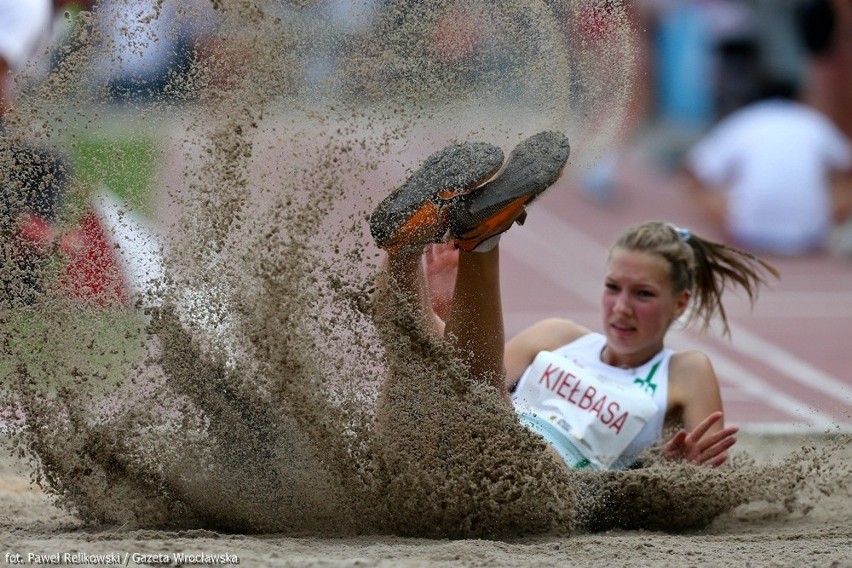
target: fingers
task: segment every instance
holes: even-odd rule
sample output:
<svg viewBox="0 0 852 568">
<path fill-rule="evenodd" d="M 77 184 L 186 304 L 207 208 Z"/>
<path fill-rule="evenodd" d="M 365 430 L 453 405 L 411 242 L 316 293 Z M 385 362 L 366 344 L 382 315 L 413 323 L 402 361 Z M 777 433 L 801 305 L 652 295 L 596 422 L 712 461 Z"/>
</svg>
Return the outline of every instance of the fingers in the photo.
<svg viewBox="0 0 852 568">
<path fill-rule="evenodd" d="M 706 434 L 712 426 L 722 420 L 723 414 L 720 410 L 712 413 L 694 428 L 690 434 L 688 442 L 694 443 L 694 447 L 687 451 L 687 457 L 695 463 L 717 467 L 727 461 L 728 457 L 727 450 L 736 443 L 735 433 L 740 429 L 736 426 L 729 426 L 709 435 Z"/>
<path fill-rule="evenodd" d="M 683 430 L 678 431 L 664 447 L 664 457 L 667 459 L 679 459 L 684 457 L 685 451 L 685 443 L 688 435 L 687 431 L 682 429 Z"/>
<path fill-rule="evenodd" d="M 702 438 L 694 438 L 700 452 L 704 452 L 724 439 L 732 436 L 738 432 L 739 428 L 736 426 L 730 426 L 723 429 L 718 432 L 708 435 Z"/>
<path fill-rule="evenodd" d="M 727 461 L 728 457 L 728 452 L 723 452 L 707 462 L 703 464 L 712 467 L 718 467 L 722 465 Z"/>
<path fill-rule="evenodd" d="M 448 243 L 432 243 L 426 247 L 426 254 L 435 257 L 445 257 L 457 255 L 457 252 L 451 241 Z"/>
<path fill-rule="evenodd" d="M 740 430 L 737 426 L 730 426 L 711 434 L 707 433 L 710 427 L 722 418 L 722 412 L 715 412 L 697 426 L 690 433 L 683 429 L 676 433 L 664 447 L 664 458 L 674 460 L 683 459 L 696 464 L 716 467 L 723 464 L 728 458 L 727 450 L 731 448 L 736 442 L 735 434 Z"/>
<path fill-rule="evenodd" d="M 427 268 L 434 272 L 438 272 L 450 268 L 455 268 L 458 263 L 458 251 L 452 247 L 452 243 L 437 243 L 429 245 L 425 249 L 425 260 Z"/>
<path fill-rule="evenodd" d="M 690 434 L 693 439 L 700 440 L 713 425 L 722 419 L 723 413 L 720 411 L 716 411 L 712 413 L 695 427 Z"/>
<path fill-rule="evenodd" d="M 424 252 L 425 260 L 427 265 L 430 265 L 436 262 L 437 258 L 437 252 L 434 245 L 427 245 Z"/>
<path fill-rule="evenodd" d="M 701 452 L 696 460 L 696 463 L 716 467 L 727 461 L 728 456 L 727 450 L 731 448 L 737 441 L 732 432 L 722 440 Z"/>
</svg>

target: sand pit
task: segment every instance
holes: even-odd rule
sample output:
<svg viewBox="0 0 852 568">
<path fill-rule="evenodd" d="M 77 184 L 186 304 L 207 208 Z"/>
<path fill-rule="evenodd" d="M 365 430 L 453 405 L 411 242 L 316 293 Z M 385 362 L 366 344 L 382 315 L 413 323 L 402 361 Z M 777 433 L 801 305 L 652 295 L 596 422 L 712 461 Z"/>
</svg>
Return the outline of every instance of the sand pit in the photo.
<svg viewBox="0 0 852 568">
<path fill-rule="evenodd" d="M 25 560 L 28 554 L 118 554 L 124 564 L 125 555 L 143 555 L 165 555 L 172 565 L 178 565 L 172 554 L 231 555 L 247 566 L 488 566 L 605 565 L 625 561 L 637 566 L 847 566 L 852 564 L 852 494 L 847 487 L 826 497 L 813 486 L 791 513 L 778 504 L 756 503 L 722 516 L 705 529 L 676 534 L 641 530 L 555 536 L 542 536 L 500 540 L 464 539 L 459 540 L 408 538 L 383 535 L 340 537 L 229 534 L 201 529 L 180 530 L 132 529 L 116 525 L 87 526 L 74 516 L 55 508 L 43 493 L 28 486 L 27 475 L 22 476 L 17 464 L 6 457 L 0 463 L 0 546 L 2 553 L 20 554 Z M 806 446 L 824 446 L 827 438 L 741 435 L 739 444 L 740 452 L 750 452 L 760 461 L 777 460 Z M 852 455 L 848 449 L 835 457 L 848 463 Z"/>
<path fill-rule="evenodd" d="M 143 213 L 159 235 L 158 260 L 157 279 L 134 289 L 68 285 L 68 266 L 79 268 L 72 243 L 42 263 L 4 263 L 3 279 L 15 285 L 2 307 L 2 418 L 14 458 L 1 462 L 2 561 L 50 561 L 30 554 L 113 554 L 122 563 L 210 564 L 237 559 L 247 565 L 525 565 L 558 562 L 666 564 L 849 563 L 849 458 L 845 438 L 744 438 L 742 459 L 726 470 L 660 465 L 628 473 L 580 475 L 558 466 L 504 404 L 470 377 L 443 342 L 425 335 L 399 297 L 374 293 L 381 255 L 371 242 L 365 220 L 372 207 L 428 154 L 451 141 L 481 139 L 509 150 L 521 139 L 543 129 L 563 129 L 572 141 L 571 167 L 578 169 L 611 141 L 627 104 L 633 42 L 618 3 L 566 2 L 555 9 L 542 2 L 393 2 L 365 28 L 326 35 L 333 18 L 309 3 L 235 2 L 211 2 L 217 42 L 157 93 L 132 101 L 103 99 L 87 63 L 102 50 L 108 23 L 86 14 L 68 60 L 25 96 L 8 123 L 8 134 L 87 153 L 77 161 L 89 169 L 74 180 L 60 222 L 73 235 L 98 183 L 122 186 L 127 216 Z M 131 183 L 147 175 L 150 196 Z M 29 467 L 43 489 L 28 488 Z M 393 417 L 378 429 L 376 416 Z M 380 384 L 392 380 L 380 401 Z"/>
</svg>

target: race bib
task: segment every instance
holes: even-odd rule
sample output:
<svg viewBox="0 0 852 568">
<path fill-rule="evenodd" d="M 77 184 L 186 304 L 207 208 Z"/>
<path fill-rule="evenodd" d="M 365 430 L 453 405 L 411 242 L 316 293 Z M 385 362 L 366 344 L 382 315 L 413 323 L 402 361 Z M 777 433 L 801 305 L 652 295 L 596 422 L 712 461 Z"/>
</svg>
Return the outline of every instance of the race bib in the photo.
<svg viewBox="0 0 852 568">
<path fill-rule="evenodd" d="M 575 467 L 589 466 L 598 469 L 609 469 L 616 461 L 645 425 L 658 412 L 658 407 L 650 395 L 632 384 L 623 384 L 551 352 L 544 351 L 539 353 L 521 378 L 513 396 L 513 403 L 523 424 L 546 438 L 569 464 Z"/>
</svg>

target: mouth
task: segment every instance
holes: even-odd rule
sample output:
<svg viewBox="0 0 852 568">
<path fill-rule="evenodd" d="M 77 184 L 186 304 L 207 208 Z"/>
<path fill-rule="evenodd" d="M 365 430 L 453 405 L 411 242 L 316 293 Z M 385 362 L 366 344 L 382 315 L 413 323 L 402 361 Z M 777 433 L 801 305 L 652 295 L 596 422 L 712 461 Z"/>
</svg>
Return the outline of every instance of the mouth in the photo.
<svg viewBox="0 0 852 568">
<path fill-rule="evenodd" d="M 632 334 L 636 331 L 636 327 L 621 323 L 616 322 L 610 324 L 610 329 L 612 329 L 615 334 L 621 336 L 627 336 Z"/>
</svg>

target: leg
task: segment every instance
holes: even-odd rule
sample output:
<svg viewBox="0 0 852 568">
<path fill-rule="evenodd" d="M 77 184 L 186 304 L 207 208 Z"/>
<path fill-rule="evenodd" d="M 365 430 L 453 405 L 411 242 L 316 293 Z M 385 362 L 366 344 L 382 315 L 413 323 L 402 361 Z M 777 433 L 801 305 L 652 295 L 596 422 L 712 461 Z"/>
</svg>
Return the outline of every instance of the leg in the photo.
<svg viewBox="0 0 852 568">
<path fill-rule="evenodd" d="M 415 317 L 422 317 L 427 331 L 439 337 L 443 335 L 443 321 L 435 314 L 428 296 L 422 256 L 424 247 L 430 243 L 442 241 L 448 229 L 450 206 L 461 196 L 475 189 L 494 175 L 503 163 L 503 151 L 489 144 L 477 142 L 450 145 L 429 156 L 407 181 L 379 204 L 370 217 L 370 231 L 378 246 L 386 250 L 388 255 L 377 283 L 379 295 L 385 298 L 376 303 L 378 310 L 399 310 L 388 294 L 399 293 L 409 306 L 417 310 Z M 378 318 L 389 321 L 402 314 L 378 313 Z"/>
<path fill-rule="evenodd" d="M 378 284 L 380 291 L 387 292 L 391 286 L 405 297 L 408 303 L 422 319 L 425 329 L 437 337 L 444 337 L 453 348 L 458 356 L 469 368 L 472 376 L 496 387 L 502 396 L 508 398 L 504 378 L 505 372 L 503 360 L 504 336 L 499 280 L 499 247 L 486 252 L 461 252 L 458 257 L 458 267 L 453 298 L 450 305 L 446 323 L 438 317 L 432 307 L 420 252 L 416 249 L 389 252 L 383 272 L 379 276 Z"/>
<path fill-rule="evenodd" d="M 508 392 L 505 385 L 504 346 L 505 339 L 499 277 L 499 246 L 487 252 L 460 253 L 455 291 L 445 330 L 445 337 L 455 348 L 460 358 L 469 366 L 472 376 L 493 385 L 503 397 L 508 399 Z"/>
</svg>

